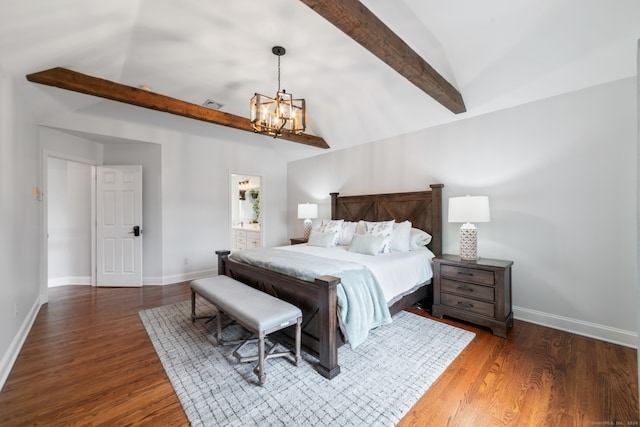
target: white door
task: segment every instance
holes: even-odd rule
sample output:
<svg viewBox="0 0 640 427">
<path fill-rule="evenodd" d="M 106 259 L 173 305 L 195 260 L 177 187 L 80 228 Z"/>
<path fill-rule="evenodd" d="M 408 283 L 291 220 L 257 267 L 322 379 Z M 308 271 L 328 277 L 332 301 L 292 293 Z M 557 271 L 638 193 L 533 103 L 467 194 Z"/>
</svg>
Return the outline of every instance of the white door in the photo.
<svg viewBox="0 0 640 427">
<path fill-rule="evenodd" d="M 98 286 L 142 286 L 142 165 L 132 165 L 116 166 L 97 166 L 97 183 L 96 192 L 97 196 L 96 209 L 97 224 L 96 235 L 97 246 L 96 279 Z"/>
</svg>

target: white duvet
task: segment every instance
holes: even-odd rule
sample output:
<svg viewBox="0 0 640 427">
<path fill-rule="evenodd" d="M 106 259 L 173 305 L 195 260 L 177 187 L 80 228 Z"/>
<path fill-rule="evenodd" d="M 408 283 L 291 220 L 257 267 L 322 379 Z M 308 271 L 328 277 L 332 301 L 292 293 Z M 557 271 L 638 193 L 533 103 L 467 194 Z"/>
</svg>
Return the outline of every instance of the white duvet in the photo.
<svg viewBox="0 0 640 427">
<path fill-rule="evenodd" d="M 299 244 L 300 245 L 284 246 L 277 248 L 280 249 L 294 251 L 326 258 L 361 263 L 368 267 L 381 285 L 385 299 L 389 306 L 395 302 L 404 295 L 410 293 L 418 286 L 431 279 L 433 274 L 431 259 L 435 256 L 428 248 L 424 247 L 408 252 L 394 252 L 386 254 L 379 254 L 375 256 L 349 252 L 347 246 L 337 246 L 329 248 Z"/>
</svg>

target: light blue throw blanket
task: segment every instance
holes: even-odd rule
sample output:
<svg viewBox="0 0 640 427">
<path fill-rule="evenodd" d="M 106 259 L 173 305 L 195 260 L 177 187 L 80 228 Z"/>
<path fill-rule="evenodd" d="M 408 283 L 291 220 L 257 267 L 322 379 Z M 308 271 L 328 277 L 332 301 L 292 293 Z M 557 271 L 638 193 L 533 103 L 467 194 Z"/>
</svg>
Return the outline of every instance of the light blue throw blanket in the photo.
<svg viewBox="0 0 640 427">
<path fill-rule="evenodd" d="M 373 273 L 365 266 L 357 263 L 337 260 L 273 248 L 265 249 L 248 249 L 235 252 L 229 257 L 234 260 L 291 276 L 301 280 L 313 282 L 316 278 L 325 275 L 339 277 L 341 281 L 337 288 L 337 300 L 339 321 L 341 328 L 352 348 L 356 347 L 366 339 L 369 330 L 379 326 L 391 323 L 391 316 L 381 288 Z"/>
</svg>

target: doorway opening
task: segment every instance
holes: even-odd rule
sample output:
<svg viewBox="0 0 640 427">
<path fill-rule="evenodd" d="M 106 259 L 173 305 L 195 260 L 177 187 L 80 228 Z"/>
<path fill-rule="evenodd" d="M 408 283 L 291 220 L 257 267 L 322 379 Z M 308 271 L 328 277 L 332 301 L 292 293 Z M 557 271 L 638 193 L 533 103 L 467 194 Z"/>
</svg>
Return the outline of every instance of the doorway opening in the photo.
<svg viewBox="0 0 640 427">
<path fill-rule="evenodd" d="M 231 234 L 231 250 L 233 251 L 250 248 L 261 247 L 262 245 L 263 220 L 264 212 L 262 211 L 263 201 L 263 189 L 261 176 L 232 173 L 230 180 L 230 196 L 231 222 L 230 226 Z"/>
<path fill-rule="evenodd" d="M 94 243 L 94 229 L 93 225 L 94 213 L 93 203 L 94 197 L 95 165 L 52 155 L 45 155 L 45 213 L 44 217 L 46 258 L 44 268 L 46 279 L 44 284 L 45 290 L 51 287 L 66 285 L 95 285 L 93 253 Z"/>
</svg>

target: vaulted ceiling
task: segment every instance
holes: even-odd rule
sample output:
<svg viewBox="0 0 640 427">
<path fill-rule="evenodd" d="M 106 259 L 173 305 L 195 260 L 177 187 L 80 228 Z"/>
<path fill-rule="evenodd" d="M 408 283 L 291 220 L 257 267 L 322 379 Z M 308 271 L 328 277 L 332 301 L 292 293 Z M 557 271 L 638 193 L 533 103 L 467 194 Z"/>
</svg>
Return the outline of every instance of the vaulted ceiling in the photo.
<svg viewBox="0 0 640 427">
<path fill-rule="evenodd" d="M 461 93 L 467 111 L 456 115 L 308 6 L 318 2 L 309 0 L 235 0 L 231 1 L 113 0 L 104 3 L 85 0 L 10 0 L 0 15 L 0 72 L 18 77 L 58 66 L 132 87 L 149 86 L 153 92 L 200 105 L 209 99 L 222 103 L 221 111 L 248 118 L 249 100 L 255 92 L 273 96 L 277 88 L 277 59 L 271 52 L 272 45 L 286 46 L 287 54 L 281 60 L 282 86 L 296 97 L 305 97 L 308 110 L 308 133 L 324 139 L 333 150 L 370 142 L 636 75 L 637 42 L 640 37 L 640 3 L 636 0 L 491 0 L 480 2 L 473 0 L 361 0 L 365 6 Z M 117 117 L 124 110 L 122 120 L 131 120 L 131 111 L 117 102 L 29 83 L 29 96 L 39 122 L 89 136 L 95 131 L 84 128 L 77 118 L 89 115 Z M 295 148 L 297 157 L 319 154 L 322 149 L 307 146 Z M 284 151 L 293 149 L 290 141 L 269 141 Z M 119 136 L 96 131 L 95 140 Z M 182 131 L 189 128 L 188 122 L 174 121 Z M 139 113 L 148 119 L 164 112 Z M 267 138 L 258 135 L 243 138 Z"/>
</svg>

